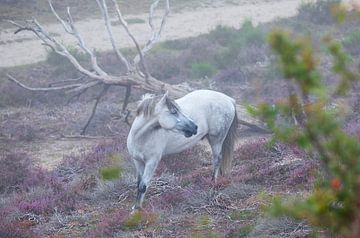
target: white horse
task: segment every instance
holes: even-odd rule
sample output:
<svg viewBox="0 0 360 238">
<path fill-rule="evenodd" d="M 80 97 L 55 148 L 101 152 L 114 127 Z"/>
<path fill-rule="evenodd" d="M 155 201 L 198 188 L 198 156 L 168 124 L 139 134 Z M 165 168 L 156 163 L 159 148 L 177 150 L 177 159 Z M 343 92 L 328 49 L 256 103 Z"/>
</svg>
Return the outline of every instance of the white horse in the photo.
<svg viewBox="0 0 360 238">
<path fill-rule="evenodd" d="M 175 101 L 169 98 L 167 93 L 160 97 L 148 94 L 144 95 L 142 100 L 139 104 L 137 110 L 137 115 L 133 123 L 127 139 L 127 144 L 128 150 L 134 161 L 137 172 L 137 195 L 136 202 L 133 209 L 141 209 L 145 193 L 156 168 L 162 156 L 180 152 L 191 147 L 204 138 L 207 138 L 212 150 L 213 160 L 213 172 L 212 177 L 215 181 L 219 174 L 225 174 L 230 168 L 233 155 L 233 149 L 237 126 L 237 116 L 235 104 L 235 100 L 221 93 L 208 90 L 199 90 L 190 93 L 183 97 Z"/>
</svg>

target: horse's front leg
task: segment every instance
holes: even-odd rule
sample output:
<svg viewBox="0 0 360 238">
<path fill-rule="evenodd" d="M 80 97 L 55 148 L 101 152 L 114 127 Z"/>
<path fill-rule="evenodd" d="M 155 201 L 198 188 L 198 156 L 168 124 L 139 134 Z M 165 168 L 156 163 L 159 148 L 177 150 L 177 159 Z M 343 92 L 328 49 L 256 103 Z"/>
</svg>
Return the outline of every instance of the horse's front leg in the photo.
<svg viewBox="0 0 360 238">
<path fill-rule="evenodd" d="M 138 209 L 140 209 L 140 203 L 137 201 L 140 201 L 140 196 L 139 187 L 142 180 L 142 177 L 144 173 L 145 165 L 144 161 L 141 159 L 135 159 L 133 160 L 136 168 L 137 184 L 137 196 L 136 201 L 133 207 L 132 208 L 133 210 Z"/>
<path fill-rule="evenodd" d="M 142 209 L 142 205 L 144 200 L 145 194 L 158 164 L 160 158 L 153 158 L 155 159 L 150 159 L 145 162 L 144 172 L 143 173 L 141 177 L 138 177 L 138 181 L 137 194 L 135 205 L 134 204 L 133 210 L 138 210 Z"/>
</svg>

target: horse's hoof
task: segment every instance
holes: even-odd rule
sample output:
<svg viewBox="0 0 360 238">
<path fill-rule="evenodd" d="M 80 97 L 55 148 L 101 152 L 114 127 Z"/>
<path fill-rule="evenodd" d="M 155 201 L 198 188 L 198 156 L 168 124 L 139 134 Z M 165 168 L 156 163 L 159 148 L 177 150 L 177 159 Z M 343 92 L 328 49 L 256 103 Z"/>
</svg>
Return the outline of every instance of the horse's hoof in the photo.
<svg viewBox="0 0 360 238">
<path fill-rule="evenodd" d="M 132 208 L 131 214 L 136 214 L 134 213 L 141 212 L 143 209 L 141 207 L 134 205 Z"/>
</svg>

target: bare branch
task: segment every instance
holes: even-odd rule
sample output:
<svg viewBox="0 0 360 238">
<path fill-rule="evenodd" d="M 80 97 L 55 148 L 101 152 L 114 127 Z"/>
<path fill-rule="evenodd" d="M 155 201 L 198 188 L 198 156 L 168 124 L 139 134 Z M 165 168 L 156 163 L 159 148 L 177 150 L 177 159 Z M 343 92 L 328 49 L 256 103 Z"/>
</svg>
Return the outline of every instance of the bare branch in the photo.
<svg viewBox="0 0 360 238">
<path fill-rule="evenodd" d="M 131 86 L 127 86 L 129 87 L 126 87 L 126 90 L 124 99 L 122 108 L 122 112 L 126 112 L 125 111 L 129 102 L 129 100 L 131 93 Z"/>
<path fill-rule="evenodd" d="M 153 23 L 154 12 L 160 0 L 156 0 L 151 6 L 150 9 L 149 20 L 149 24 L 151 28 L 152 32 L 152 36 L 151 37 L 146 44 L 142 50 L 143 55 L 144 54 L 150 50 L 154 45 L 156 43 L 159 41 L 161 34 L 165 26 L 166 22 L 166 20 L 170 12 L 170 7 L 169 0 L 165 0 L 165 10 L 164 14 L 162 18 L 160 27 L 158 31 L 157 32 Z M 134 60 L 135 64 L 136 63 L 141 59 L 139 59 L 139 55 L 137 55 Z"/>
<path fill-rule="evenodd" d="M 102 0 L 102 2 L 99 1 L 101 0 L 96 0 L 103 15 L 103 16 L 105 23 L 106 28 L 112 45 L 112 47 L 118 58 L 121 62 L 123 62 L 127 69 L 127 73 L 128 72 L 132 71 L 131 66 L 128 61 L 121 52 L 116 45 L 112 30 L 110 21 L 109 17 L 108 8 L 106 2 L 106 0 Z"/>
<path fill-rule="evenodd" d="M 98 85 L 102 83 L 103 82 L 97 81 L 91 81 L 87 83 L 82 83 L 79 87 L 69 90 L 65 93 L 69 94 L 76 93 L 81 93 L 81 92 L 90 88 Z"/>
<path fill-rule="evenodd" d="M 68 23 L 63 20 L 57 13 L 52 4 L 52 0 L 48 0 L 48 3 L 50 7 L 52 12 L 57 19 L 63 26 L 66 32 L 70 34 L 73 34 L 71 27 Z"/>
<path fill-rule="evenodd" d="M 95 114 L 98 104 L 100 101 L 100 100 L 105 94 L 109 87 L 109 85 L 104 85 L 103 89 L 102 90 L 96 98 L 95 100 L 95 104 L 94 105 L 91 113 L 87 121 L 87 122 L 83 128 L 81 133 L 79 134 L 81 135 L 85 135 L 87 129 L 90 124 L 90 123 L 92 119 Z"/>
<path fill-rule="evenodd" d="M 62 86 L 54 87 L 39 87 L 41 88 L 35 87 L 30 87 L 25 85 L 9 74 L 7 74 L 8 79 L 16 84 L 21 87 L 30 91 L 36 91 L 41 92 L 54 91 L 67 90 L 76 88 L 82 86 L 82 84 L 74 84 Z"/>
<path fill-rule="evenodd" d="M 63 20 L 57 13 L 52 4 L 52 0 L 48 0 L 50 6 L 53 13 L 63 26 L 66 32 L 72 35 L 77 39 L 79 47 L 89 55 L 91 59 L 92 67 L 100 76 L 105 76 L 108 74 L 102 70 L 99 66 L 97 62 L 97 59 L 94 53 L 94 50 L 90 50 L 89 47 L 87 47 L 85 42 L 79 32 L 75 26 L 69 7 L 67 7 L 67 9 L 68 23 Z"/>
<path fill-rule="evenodd" d="M 118 19 L 120 23 L 123 27 L 133 42 L 137 50 L 139 59 L 139 62 L 135 62 L 135 64 L 140 63 L 144 72 L 146 78 L 147 80 L 150 76 L 150 74 L 148 70 L 144 59 L 144 55 L 139 44 L 134 36 L 130 31 L 128 27 L 128 25 L 126 21 L 123 17 L 118 4 L 116 0 L 112 0 L 113 4 L 114 4 Z M 104 1 L 106 0 L 102 0 Z"/>
<path fill-rule="evenodd" d="M 71 82 L 77 82 L 82 80 L 86 77 L 85 75 L 81 75 L 80 77 L 72 79 L 68 79 L 59 81 L 53 82 L 48 85 L 50 87 L 57 85 L 57 86 L 65 84 Z"/>
</svg>

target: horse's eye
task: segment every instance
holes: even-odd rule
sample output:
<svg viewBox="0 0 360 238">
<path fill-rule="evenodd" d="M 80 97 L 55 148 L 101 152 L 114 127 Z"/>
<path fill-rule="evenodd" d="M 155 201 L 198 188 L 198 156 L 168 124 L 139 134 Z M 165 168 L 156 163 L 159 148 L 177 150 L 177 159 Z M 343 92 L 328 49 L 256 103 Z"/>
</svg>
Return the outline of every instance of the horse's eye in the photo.
<svg viewBox="0 0 360 238">
<path fill-rule="evenodd" d="M 169 111 L 171 112 L 170 113 L 174 115 L 178 114 L 176 113 L 178 112 L 174 109 L 173 109 Z"/>
</svg>

